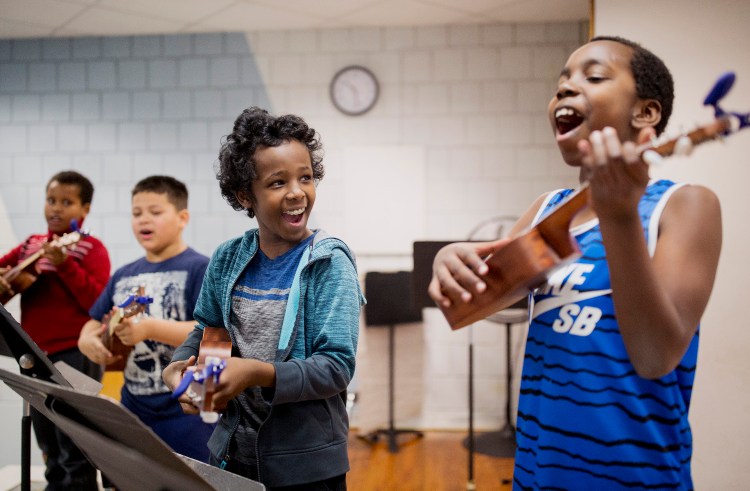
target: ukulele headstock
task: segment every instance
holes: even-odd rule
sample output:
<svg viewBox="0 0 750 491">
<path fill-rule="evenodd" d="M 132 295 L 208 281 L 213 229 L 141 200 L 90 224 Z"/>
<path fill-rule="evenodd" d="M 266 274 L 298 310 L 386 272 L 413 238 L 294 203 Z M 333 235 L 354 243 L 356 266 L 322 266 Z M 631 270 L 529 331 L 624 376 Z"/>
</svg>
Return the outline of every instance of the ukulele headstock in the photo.
<svg viewBox="0 0 750 491">
<path fill-rule="evenodd" d="M 123 311 L 122 317 L 125 318 L 144 313 L 148 307 L 149 304 L 153 303 L 153 298 L 145 295 L 145 286 L 142 285 L 132 290 L 134 291 L 117 307 Z"/>
<path fill-rule="evenodd" d="M 730 90 L 735 80 L 735 75 L 731 72 L 727 72 L 720 77 L 714 85 L 705 99 L 704 104 L 714 108 L 715 118 L 712 122 L 675 137 L 664 134 L 638 149 L 644 161 L 650 165 L 659 165 L 665 157 L 672 155 L 681 155 L 686 156 L 690 154 L 695 146 L 711 140 L 721 140 L 725 137 L 742 129 L 750 126 L 750 113 L 744 113 L 725 111 L 719 106 L 719 102 Z"/>
</svg>

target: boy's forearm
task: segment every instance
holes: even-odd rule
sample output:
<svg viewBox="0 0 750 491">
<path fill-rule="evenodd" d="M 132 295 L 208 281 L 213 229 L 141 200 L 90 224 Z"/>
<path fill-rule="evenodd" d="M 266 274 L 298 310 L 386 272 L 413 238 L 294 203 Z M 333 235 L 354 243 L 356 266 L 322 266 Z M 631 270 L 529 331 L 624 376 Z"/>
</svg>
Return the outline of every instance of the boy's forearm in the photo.
<svg viewBox="0 0 750 491">
<path fill-rule="evenodd" d="M 674 368 L 674 360 L 678 361 L 684 353 L 685 342 L 679 317 L 675 308 L 665 291 L 660 285 L 649 254 L 640 220 L 636 213 L 632 221 L 614 224 L 600 223 L 606 251 L 616 317 L 622 338 L 632 363 L 639 374 L 647 378 L 654 378 L 662 376 Z"/>
<path fill-rule="evenodd" d="M 147 334 L 147 339 L 151 339 L 157 341 L 174 346 L 178 346 L 182 344 L 188 336 L 193 331 L 196 321 L 177 321 L 151 318 L 147 318 L 152 325 Z"/>
</svg>

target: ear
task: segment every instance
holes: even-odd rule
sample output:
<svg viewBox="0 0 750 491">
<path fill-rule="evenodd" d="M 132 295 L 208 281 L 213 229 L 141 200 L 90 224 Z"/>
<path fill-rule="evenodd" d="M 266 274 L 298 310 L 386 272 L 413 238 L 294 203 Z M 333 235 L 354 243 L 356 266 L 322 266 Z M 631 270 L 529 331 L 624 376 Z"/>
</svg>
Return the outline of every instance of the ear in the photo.
<svg viewBox="0 0 750 491">
<path fill-rule="evenodd" d="M 646 100 L 641 100 L 634 106 L 631 122 L 632 126 L 637 129 L 641 129 L 647 127 L 654 127 L 661 121 L 661 105 L 656 99 L 644 99 Z"/>
<path fill-rule="evenodd" d="M 238 192 L 237 191 L 236 197 L 237 199 L 240 203 L 246 209 L 252 209 L 252 202 L 246 193 L 242 191 Z"/>
<path fill-rule="evenodd" d="M 181 223 L 181 227 L 183 228 L 189 223 L 190 215 L 190 214 L 187 208 L 178 211 L 178 216 L 180 219 Z"/>
<path fill-rule="evenodd" d="M 81 218 L 84 219 L 85 219 L 88 214 L 89 214 L 90 210 L 91 203 L 87 203 L 82 205 L 82 214 Z"/>
</svg>

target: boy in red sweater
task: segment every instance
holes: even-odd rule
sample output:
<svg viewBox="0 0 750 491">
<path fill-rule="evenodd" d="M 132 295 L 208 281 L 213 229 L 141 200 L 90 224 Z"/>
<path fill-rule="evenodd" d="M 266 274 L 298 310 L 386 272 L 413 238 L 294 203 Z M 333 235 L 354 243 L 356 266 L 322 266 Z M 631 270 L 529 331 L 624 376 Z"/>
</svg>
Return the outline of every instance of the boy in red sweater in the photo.
<svg viewBox="0 0 750 491">
<path fill-rule="evenodd" d="M 93 195 L 93 185 L 86 177 L 74 171 L 64 171 L 52 176 L 47 185 L 44 212 L 48 227 L 47 234 L 32 235 L 0 259 L 0 294 L 21 293 L 21 325 L 40 348 L 45 351 L 52 362 L 62 361 L 97 380 L 101 378 L 101 368 L 90 361 L 78 350 L 77 342 L 81 327 L 88 319 L 88 311 L 106 284 L 110 274 L 111 265 L 107 250 L 99 240 L 91 236 L 82 237 L 77 243 L 66 247 L 52 245 L 55 239 L 73 231 L 72 220 L 80 227 L 89 212 Z M 45 457 L 47 490 L 97 490 L 96 470 L 69 438 L 32 407 L 31 416 L 38 444 Z M 41 249 L 41 257 L 28 269 L 36 275 L 36 280 L 23 292 L 13 292 L 13 285 L 1 277 L 4 273 Z"/>
</svg>

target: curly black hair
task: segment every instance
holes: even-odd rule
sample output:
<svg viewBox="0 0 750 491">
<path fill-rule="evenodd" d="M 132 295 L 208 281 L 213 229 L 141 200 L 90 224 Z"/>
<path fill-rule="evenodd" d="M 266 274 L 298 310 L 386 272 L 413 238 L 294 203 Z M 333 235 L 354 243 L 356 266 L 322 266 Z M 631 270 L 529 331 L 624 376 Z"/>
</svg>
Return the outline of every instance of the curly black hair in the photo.
<svg viewBox="0 0 750 491">
<path fill-rule="evenodd" d="M 301 118 L 295 115 L 272 116 L 266 110 L 256 107 L 251 107 L 244 110 L 235 120 L 232 133 L 226 136 L 220 150 L 216 175 L 224 199 L 236 210 L 245 210 L 250 219 L 256 216 L 252 208 L 246 209 L 239 200 L 238 193 L 246 194 L 251 202 L 256 201 L 252 189 L 252 182 L 258 178 L 254 156 L 257 150 L 262 147 L 275 147 L 292 140 L 298 141 L 306 146 L 310 154 L 313 173 L 313 179 L 316 184 L 324 177 L 324 167 L 322 163 L 322 145 L 316 131 Z"/>
<path fill-rule="evenodd" d="M 631 69 L 636 85 L 636 91 L 639 99 L 653 99 L 659 102 L 661 106 L 661 120 L 654 128 L 658 136 L 662 133 L 666 126 L 672 113 L 674 96 L 674 83 L 671 73 L 663 61 L 653 53 L 636 42 L 617 36 L 597 36 L 588 41 L 613 41 L 629 47 L 633 50 L 631 62 Z"/>
</svg>

